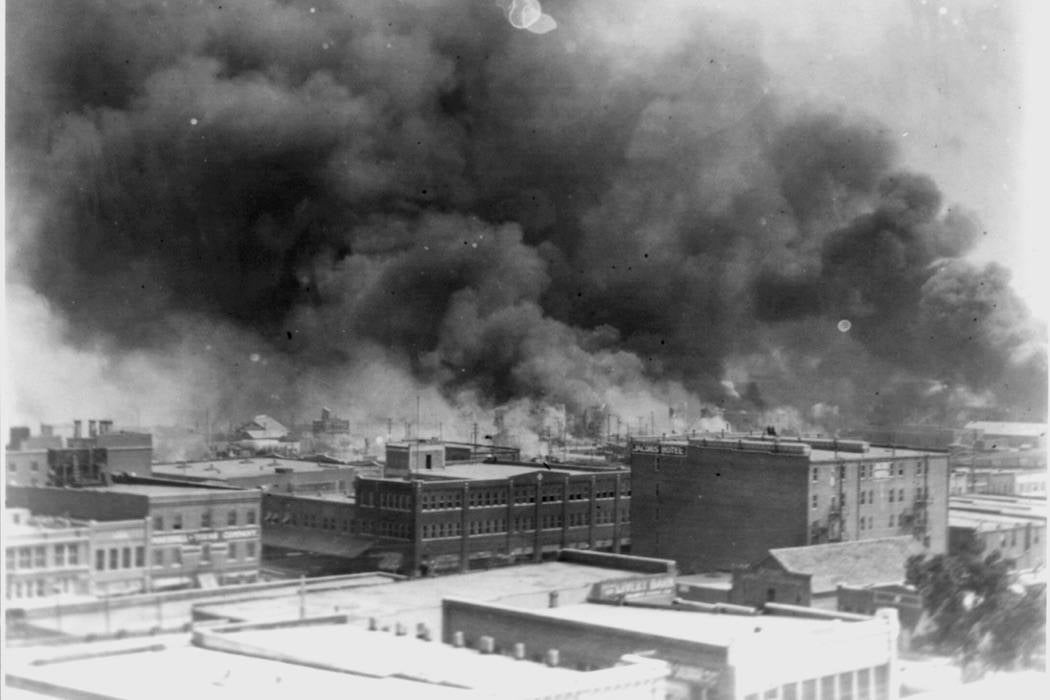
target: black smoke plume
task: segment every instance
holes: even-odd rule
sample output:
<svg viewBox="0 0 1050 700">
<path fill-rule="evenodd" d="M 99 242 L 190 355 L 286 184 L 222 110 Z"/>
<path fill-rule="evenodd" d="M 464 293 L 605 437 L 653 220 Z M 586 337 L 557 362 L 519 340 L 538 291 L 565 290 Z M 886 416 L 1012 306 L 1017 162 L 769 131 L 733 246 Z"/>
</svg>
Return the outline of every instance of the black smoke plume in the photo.
<svg viewBox="0 0 1050 700">
<path fill-rule="evenodd" d="M 545 6 L 558 28 L 543 35 L 516 30 L 496 3 L 369 2 L 246 0 L 188 3 L 23 1 L 8 3 L 8 180 L 29 205 L 9 222 L 12 277 L 62 322 L 61 342 L 141 362 L 178 355 L 171 376 L 193 375 L 184 389 L 226 416 L 280 405 L 304 412 L 321 400 L 380 401 L 384 383 L 398 400 L 427 389 L 458 411 L 484 411 L 500 405 L 561 406 L 578 413 L 600 405 L 631 419 L 691 402 L 693 417 L 715 405 L 752 411 L 791 404 L 817 424 L 829 412 L 865 421 L 882 396 L 917 385 L 939 420 L 938 401 L 992 402 L 1034 417 L 1045 416 L 1046 400 L 1025 388 L 1045 385 L 1045 335 L 1010 289 L 1004 269 L 965 262 L 978 225 L 955 208 L 946 208 L 933 181 L 904 171 L 891 139 L 879 125 L 837 112 L 787 107 L 752 47 L 753 30 L 701 10 L 648 11 L 639 3 L 598 0 Z M 848 336 L 834 327 L 841 318 L 853 323 Z"/>
</svg>

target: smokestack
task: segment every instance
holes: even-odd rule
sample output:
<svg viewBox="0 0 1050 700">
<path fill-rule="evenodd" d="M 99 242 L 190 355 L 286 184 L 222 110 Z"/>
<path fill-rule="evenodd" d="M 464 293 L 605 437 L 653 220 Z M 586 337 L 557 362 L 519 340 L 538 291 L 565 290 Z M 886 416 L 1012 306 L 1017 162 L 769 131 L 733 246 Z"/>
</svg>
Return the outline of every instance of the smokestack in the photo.
<svg viewBox="0 0 1050 700">
<path fill-rule="evenodd" d="M 79 440 L 82 436 L 82 421 L 79 419 L 75 419 L 73 422 L 73 437 Z"/>
<path fill-rule="evenodd" d="M 89 437 L 93 438 L 97 437 L 98 433 L 97 422 L 95 419 L 88 419 L 88 433 Z"/>
</svg>

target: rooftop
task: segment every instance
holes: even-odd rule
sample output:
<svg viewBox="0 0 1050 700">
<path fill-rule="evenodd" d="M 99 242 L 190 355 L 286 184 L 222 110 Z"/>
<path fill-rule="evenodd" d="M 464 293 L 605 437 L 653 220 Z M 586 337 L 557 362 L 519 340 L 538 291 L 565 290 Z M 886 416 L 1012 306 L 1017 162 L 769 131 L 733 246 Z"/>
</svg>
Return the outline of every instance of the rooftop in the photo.
<svg viewBox="0 0 1050 700">
<path fill-rule="evenodd" d="M 323 462 L 269 457 L 257 457 L 253 458 L 208 460 L 154 464 L 152 470 L 155 475 L 187 476 L 214 479 L 228 479 L 271 475 L 280 470 L 287 470 L 293 472 L 314 472 L 330 470 L 341 467 L 348 468 L 348 465 L 335 464 Z"/>
<path fill-rule="evenodd" d="M 680 584 L 729 591 L 732 587 L 732 574 L 724 572 L 710 572 L 706 573 L 683 575 L 679 575 L 676 579 L 676 583 Z"/>
<path fill-rule="evenodd" d="M 242 490 L 225 488 L 219 489 L 187 486 L 156 484 L 133 484 L 116 483 L 105 486 L 97 487 L 90 487 L 85 490 L 145 496 L 149 498 L 156 498 L 188 496 L 201 496 L 208 495 L 251 492 L 247 490 Z"/>
<path fill-rule="evenodd" d="M 1005 422 L 986 421 L 977 421 L 966 424 L 965 431 L 977 431 L 989 435 L 995 435 L 1015 437 L 1030 437 L 1034 438 L 1045 437 L 1047 430 L 1047 425 L 1042 423 Z"/>
<path fill-rule="evenodd" d="M 950 497 L 949 504 L 950 513 L 967 511 L 977 513 L 1000 514 L 1030 519 L 1040 519 L 1044 521 L 1047 519 L 1047 499 L 1042 499 L 984 494 L 964 494 Z"/>
<path fill-rule="evenodd" d="M 905 577 L 905 567 L 908 557 L 922 552 L 922 548 L 912 537 L 893 537 L 786 548 L 770 549 L 769 556 L 786 570 L 791 572 L 811 575 L 811 589 L 814 594 L 835 591 L 838 585 L 859 586 L 902 582 Z"/>
<path fill-rule="evenodd" d="M 987 532 L 1005 529 L 1021 528 L 1030 525 L 1040 525 L 1032 518 L 1004 514 L 963 511 L 952 509 L 949 513 L 949 527 L 957 528 L 972 529 L 978 532 Z"/>
<path fill-rule="evenodd" d="M 737 641 L 753 640 L 758 635 L 780 639 L 784 643 L 793 643 L 800 635 L 834 630 L 844 624 L 837 620 L 820 620 L 782 616 L 751 616 L 686 612 L 678 610 L 583 603 L 529 611 L 533 614 L 553 619 L 574 621 L 619 630 L 625 630 L 647 635 L 686 641 L 716 647 L 726 647 Z"/>
<path fill-rule="evenodd" d="M 558 590 L 563 603 L 583 602 L 587 598 L 594 583 L 620 577 L 638 576 L 635 570 L 553 561 L 429 578 L 414 579 L 378 586 L 307 591 L 303 599 L 307 616 L 346 614 L 353 620 L 366 621 L 371 617 L 379 618 L 384 624 L 398 621 L 412 626 L 422 621 L 435 631 L 441 628 L 441 599 L 469 591 L 471 598 L 478 601 L 499 602 L 520 607 L 545 607 L 548 603 L 548 592 Z M 299 615 L 300 598 L 295 592 L 269 598 L 240 602 L 215 602 L 197 608 L 210 614 L 235 620 L 264 621 L 294 618 Z"/>
<path fill-rule="evenodd" d="M 537 472 L 576 475 L 597 473 L 593 470 L 577 469 L 560 465 L 552 465 L 546 466 L 542 463 L 530 464 L 489 462 L 446 462 L 445 466 L 430 470 L 421 469 L 412 472 L 418 476 L 436 480 L 446 479 L 453 480 L 500 480 Z M 387 480 L 404 481 L 404 478 L 388 477 Z"/>
</svg>

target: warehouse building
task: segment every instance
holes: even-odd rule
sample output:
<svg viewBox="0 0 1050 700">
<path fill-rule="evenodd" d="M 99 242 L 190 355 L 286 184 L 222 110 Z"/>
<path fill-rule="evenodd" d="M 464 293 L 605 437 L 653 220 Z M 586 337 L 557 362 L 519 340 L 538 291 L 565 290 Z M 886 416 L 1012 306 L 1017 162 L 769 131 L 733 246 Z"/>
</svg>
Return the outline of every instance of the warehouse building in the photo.
<svg viewBox="0 0 1050 700">
<path fill-rule="evenodd" d="M 499 462 L 446 462 L 444 445 L 422 440 L 404 452 L 399 444 L 390 448 L 384 478 L 361 477 L 356 480 L 354 498 L 266 495 L 262 503 L 267 545 L 347 557 L 371 556 L 383 569 L 414 575 L 454 571 L 522 560 L 537 561 L 567 547 L 618 552 L 630 545 L 630 513 L 631 479 L 627 469 Z"/>
<path fill-rule="evenodd" d="M 636 487 L 631 500 L 632 552 L 638 555 L 673 558 L 685 574 L 750 566 L 775 548 L 909 535 L 933 553 L 947 551 L 948 470 L 946 453 L 872 446 L 860 441 L 747 437 L 635 442 L 632 446 L 631 477 Z"/>
</svg>

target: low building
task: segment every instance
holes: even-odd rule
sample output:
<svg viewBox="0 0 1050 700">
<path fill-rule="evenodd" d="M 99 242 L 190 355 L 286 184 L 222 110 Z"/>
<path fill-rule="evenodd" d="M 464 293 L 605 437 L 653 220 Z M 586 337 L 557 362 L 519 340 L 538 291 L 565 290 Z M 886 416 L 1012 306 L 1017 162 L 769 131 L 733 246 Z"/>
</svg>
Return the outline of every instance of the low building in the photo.
<svg viewBox="0 0 1050 700">
<path fill-rule="evenodd" d="M 859 697 L 879 700 L 898 697 L 897 662 L 898 624 L 894 610 L 875 617 L 841 616 L 835 619 L 817 619 L 793 616 L 716 613 L 630 605 L 578 604 L 527 610 L 507 602 L 480 602 L 459 597 L 444 599 L 443 641 L 508 654 L 521 647 L 529 654 L 554 653 L 561 665 L 585 669 L 610 668 L 625 654 L 642 654 L 671 664 L 667 697 L 748 700 L 764 698 L 832 698 Z"/>
<path fill-rule="evenodd" d="M 734 571 L 730 603 L 758 607 L 768 603 L 783 603 L 833 610 L 838 609 L 838 591 L 840 587 L 863 587 L 904 584 L 907 561 L 911 556 L 923 553 L 923 547 L 909 536 L 768 550 L 768 555 L 747 569 Z"/>
<path fill-rule="evenodd" d="M 1037 449 L 1045 450 L 1046 444 L 1047 424 L 1041 423 L 982 421 L 976 421 L 966 424 L 964 428 L 965 432 L 973 436 L 975 447 L 980 450 Z"/>
<path fill-rule="evenodd" d="M 258 577 L 261 538 L 259 520 L 260 493 L 256 490 L 222 489 L 133 483 L 116 483 L 105 487 L 71 488 L 39 487 L 8 487 L 7 505 L 27 509 L 36 513 L 107 522 L 146 519 L 148 537 L 140 554 L 136 548 L 131 555 L 133 562 L 146 561 L 149 589 L 210 587 L 225 583 L 252 581 Z M 119 568 L 123 568 L 125 554 L 122 545 L 118 555 Z M 113 549 L 98 549 L 106 552 L 107 570 Z M 108 535 L 115 540 L 122 539 L 115 530 Z"/>
<path fill-rule="evenodd" d="M 232 444 L 240 449 L 255 453 L 264 452 L 276 452 L 282 454 L 286 454 L 299 451 L 299 444 L 290 435 L 289 429 L 275 419 L 265 414 L 260 414 L 242 426 L 235 432 Z"/>
<path fill-rule="evenodd" d="M 1030 571 L 1044 567 L 1046 560 L 1046 501 L 988 496 L 952 497 L 950 515 L 950 544 L 952 552 L 972 551 L 976 548 L 986 553 L 998 552 L 1004 557 L 1014 560 L 1019 571 Z"/>
<path fill-rule="evenodd" d="M 242 488 L 258 488 L 270 493 L 329 493 L 344 494 L 352 492 L 354 479 L 358 476 L 381 476 L 381 469 L 375 465 L 355 466 L 333 460 L 317 458 L 313 460 L 272 457 L 250 457 L 238 459 L 217 459 L 179 462 L 153 465 L 154 476 L 200 483 L 218 482 Z"/>
<path fill-rule="evenodd" d="M 1045 498 L 1047 494 L 1046 485 L 1047 475 L 1045 470 L 1010 468 L 999 468 L 985 469 L 960 469 L 952 471 L 952 495 L 969 493 L 980 494 L 991 494 L 1009 496 L 1024 496 Z"/>
<path fill-rule="evenodd" d="M 300 697 L 323 698 L 370 697 L 457 699 L 505 698 L 515 700 L 613 697 L 622 700 L 648 700 L 665 697 L 668 664 L 639 656 L 626 656 L 611 668 L 587 672 L 437 643 L 413 630 L 371 631 L 347 623 L 343 616 L 195 630 L 192 634 L 170 635 L 148 642 L 112 642 L 61 649 L 14 650 L 5 666 L 8 688 L 64 697 L 119 698 L 154 696 L 159 688 L 172 697 L 238 698 L 255 697 Z"/>
</svg>

